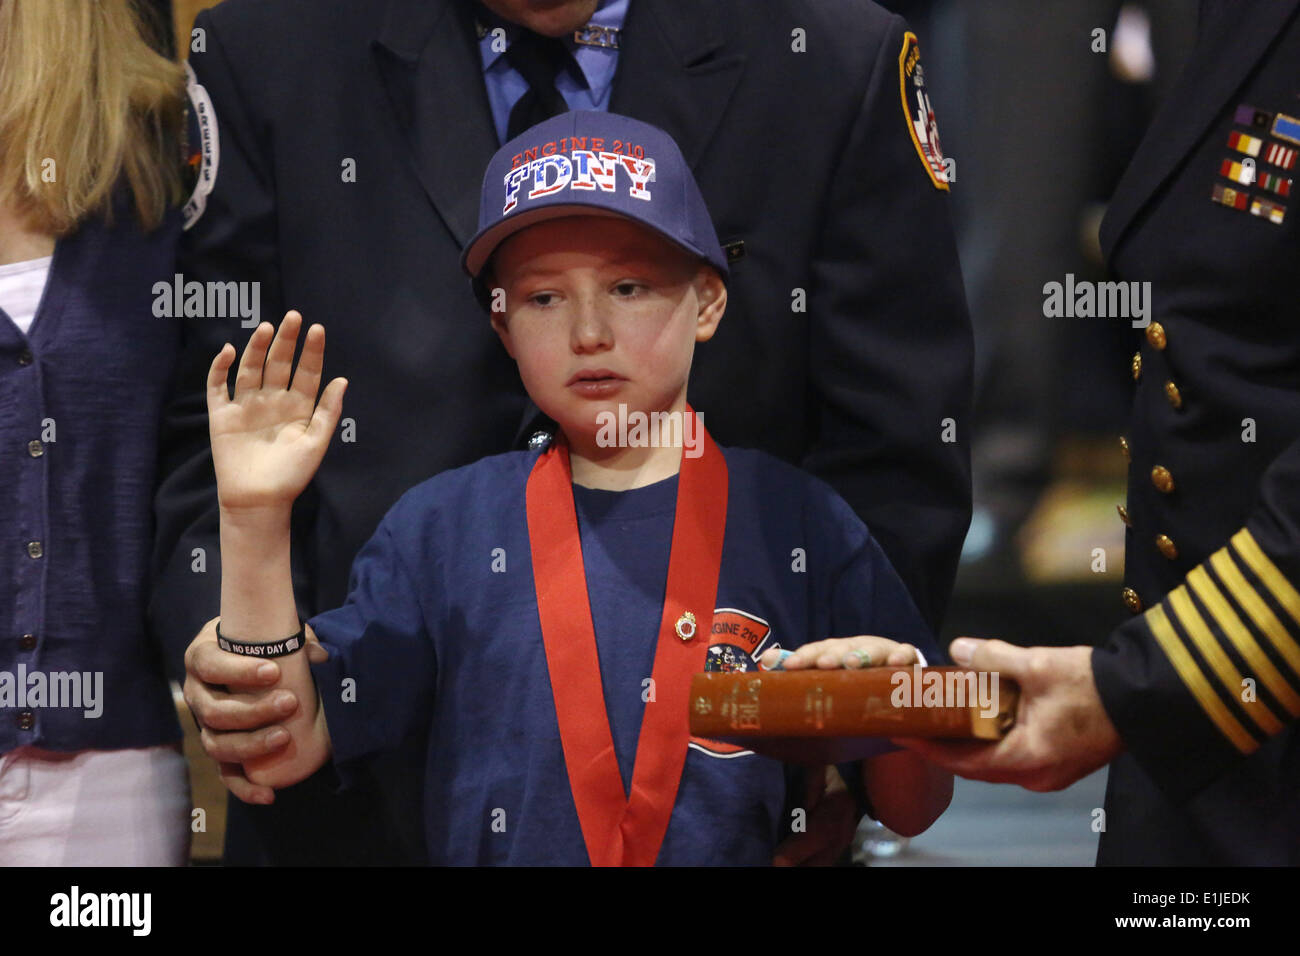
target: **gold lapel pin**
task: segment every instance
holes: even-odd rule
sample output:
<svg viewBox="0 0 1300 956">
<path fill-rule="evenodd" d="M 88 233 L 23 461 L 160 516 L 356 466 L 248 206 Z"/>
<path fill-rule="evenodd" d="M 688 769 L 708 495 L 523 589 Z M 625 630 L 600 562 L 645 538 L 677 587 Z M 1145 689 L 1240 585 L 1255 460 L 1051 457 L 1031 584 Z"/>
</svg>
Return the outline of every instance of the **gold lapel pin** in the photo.
<svg viewBox="0 0 1300 956">
<path fill-rule="evenodd" d="M 675 625 L 675 630 L 680 639 L 685 642 L 690 640 L 696 635 L 696 617 L 691 611 L 685 611 L 677 621 Z"/>
</svg>

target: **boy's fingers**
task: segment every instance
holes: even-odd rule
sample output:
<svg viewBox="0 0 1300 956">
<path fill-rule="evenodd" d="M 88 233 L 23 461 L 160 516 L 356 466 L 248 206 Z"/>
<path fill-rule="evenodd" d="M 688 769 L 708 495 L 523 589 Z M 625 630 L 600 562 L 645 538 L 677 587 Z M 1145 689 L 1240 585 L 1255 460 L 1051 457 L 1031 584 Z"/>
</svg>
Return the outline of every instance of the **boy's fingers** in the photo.
<svg viewBox="0 0 1300 956">
<path fill-rule="evenodd" d="M 253 804 L 271 804 L 274 800 L 274 790 L 268 787 L 255 785 L 248 781 L 244 774 L 242 765 L 235 763 L 219 763 L 219 772 L 222 782 L 231 793 L 243 802 Z"/>
<path fill-rule="evenodd" d="M 304 623 L 303 627 L 307 644 L 306 650 L 308 655 L 309 663 L 321 663 L 329 660 L 330 656 L 329 652 L 320 643 L 313 630 L 309 624 Z"/>
<path fill-rule="evenodd" d="M 336 378 L 327 385 L 314 412 L 308 427 L 308 435 L 314 439 L 327 443 L 341 417 L 343 397 L 347 386 L 347 379 Z"/>
<path fill-rule="evenodd" d="M 323 372 L 323 361 L 325 337 L 323 326 L 314 323 L 308 330 L 290 389 L 309 400 L 315 402 L 320 386 L 321 377 Z"/>
<path fill-rule="evenodd" d="M 283 390 L 288 388 L 290 380 L 294 353 L 302 320 L 300 313 L 290 310 L 284 317 L 275 335 L 269 351 L 263 374 L 263 388 Z"/>
<path fill-rule="evenodd" d="M 236 352 L 233 345 L 226 343 L 215 357 L 210 366 L 207 383 L 207 400 L 209 412 L 224 405 L 229 403 L 228 376 L 229 369 L 234 359 Z"/>
<path fill-rule="evenodd" d="M 784 668 L 789 670 L 813 667 L 828 669 L 843 667 L 843 657 L 853 648 L 856 638 L 833 638 L 810 643 L 799 648 L 784 663 Z"/>
<path fill-rule="evenodd" d="M 276 725 L 251 732 L 235 731 L 222 732 L 211 730 L 205 727 L 201 730 L 200 739 L 206 753 L 215 760 L 222 762 L 244 763 L 250 760 L 275 753 L 287 746 L 291 739 L 289 733 L 282 727 Z"/>
<path fill-rule="evenodd" d="M 237 400 L 242 392 L 257 390 L 262 384 L 264 363 L 274 331 L 274 326 L 268 322 L 262 322 L 254 331 L 244 349 L 235 378 L 235 394 Z"/>
<path fill-rule="evenodd" d="M 903 666 L 915 663 L 919 660 L 916 649 L 913 645 L 907 644 L 900 644 L 888 652 L 886 660 L 887 666 Z"/>
</svg>

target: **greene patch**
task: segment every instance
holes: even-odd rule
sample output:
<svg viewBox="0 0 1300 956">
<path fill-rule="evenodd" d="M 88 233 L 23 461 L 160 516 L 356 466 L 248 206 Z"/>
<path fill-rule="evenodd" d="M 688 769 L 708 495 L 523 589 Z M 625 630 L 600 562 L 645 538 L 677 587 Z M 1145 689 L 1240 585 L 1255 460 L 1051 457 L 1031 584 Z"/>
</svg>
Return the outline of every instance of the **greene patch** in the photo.
<svg viewBox="0 0 1300 956">
<path fill-rule="evenodd" d="M 936 189 L 949 191 L 947 172 L 934 113 L 925 85 L 917 37 L 907 31 L 899 58 L 901 102 L 908 132 L 924 165 L 926 172 Z"/>
<path fill-rule="evenodd" d="M 189 107 L 187 113 L 187 134 L 185 146 L 185 167 L 187 184 L 192 190 L 183 210 L 183 229 L 188 230 L 201 216 L 206 206 L 207 198 L 215 184 L 219 159 L 219 137 L 215 113 L 206 90 L 198 81 L 192 67 L 186 62 L 187 88 Z"/>
</svg>

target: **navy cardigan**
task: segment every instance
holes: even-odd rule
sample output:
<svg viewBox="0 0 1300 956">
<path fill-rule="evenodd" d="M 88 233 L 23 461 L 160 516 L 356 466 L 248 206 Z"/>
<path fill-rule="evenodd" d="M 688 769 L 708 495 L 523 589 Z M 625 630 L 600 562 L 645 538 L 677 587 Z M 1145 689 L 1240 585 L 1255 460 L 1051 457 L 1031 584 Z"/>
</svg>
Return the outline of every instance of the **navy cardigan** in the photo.
<svg viewBox="0 0 1300 956">
<path fill-rule="evenodd" d="M 60 751 L 151 746 L 180 739 L 180 730 L 158 650 L 146 635 L 145 610 L 160 413 L 180 339 L 176 320 L 154 316 L 154 283 L 171 282 L 180 220 L 175 214 L 146 236 L 119 195 L 112 226 L 97 219 L 57 242 L 45 291 L 27 335 L 0 309 L 0 754 L 25 745 Z"/>
</svg>

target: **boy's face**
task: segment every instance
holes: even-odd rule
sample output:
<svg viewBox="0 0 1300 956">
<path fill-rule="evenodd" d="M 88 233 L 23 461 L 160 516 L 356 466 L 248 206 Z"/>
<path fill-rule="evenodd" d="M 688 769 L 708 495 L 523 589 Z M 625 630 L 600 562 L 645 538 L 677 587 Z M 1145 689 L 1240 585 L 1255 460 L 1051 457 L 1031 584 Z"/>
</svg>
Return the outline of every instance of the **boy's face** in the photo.
<svg viewBox="0 0 1300 956">
<path fill-rule="evenodd" d="M 572 443 L 589 447 L 599 429 L 598 414 L 607 411 L 617 415 L 620 403 L 629 411 L 684 411 L 687 383 L 695 342 L 710 339 L 726 307 L 726 288 L 716 272 L 644 227 L 623 218 L 580 216 L 545 221 L 521 230 L 502 243 L 492 259 L 490 283 L 505 290 L 505 313 L 492 313 L 492 325 L 517 363 L 523 384 L 538 407 L 557 422 Z"/>
</svg>

